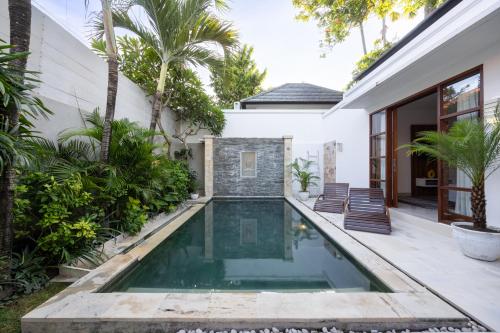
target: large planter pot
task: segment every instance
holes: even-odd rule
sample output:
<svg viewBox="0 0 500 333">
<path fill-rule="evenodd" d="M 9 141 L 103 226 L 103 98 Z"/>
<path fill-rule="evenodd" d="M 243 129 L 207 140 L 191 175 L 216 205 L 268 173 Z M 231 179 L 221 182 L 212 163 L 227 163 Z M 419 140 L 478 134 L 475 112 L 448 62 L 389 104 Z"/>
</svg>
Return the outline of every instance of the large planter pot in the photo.
<svg viewBox="0 0 500 333">
<path fill-rule="evenodd" d="M 304 192 L 300 191 L 301 192 L 298 192 L 299 199 L 302 201 L 304 201 L 308 200 L 310 193 L 308 191 Z"/>
<path fill-rule="evenodd" d="M 456 222 L 452 224 L 452 228 L 453 236 L 457 242 L 462 252 L 467 256 L 476 259 L 487 261 L 494 261 L 500 258 L 500 233 L 486 232 L 463 228 L 462 226 L 472 226 L 472 223 L 466 222 Z"/>
<path fill-rule="evenodd" d="M 191 193 L 190 196 L 192 200 L 197 200 L 199 198 L 199 194 L 197 193 Z"/>
</svg>

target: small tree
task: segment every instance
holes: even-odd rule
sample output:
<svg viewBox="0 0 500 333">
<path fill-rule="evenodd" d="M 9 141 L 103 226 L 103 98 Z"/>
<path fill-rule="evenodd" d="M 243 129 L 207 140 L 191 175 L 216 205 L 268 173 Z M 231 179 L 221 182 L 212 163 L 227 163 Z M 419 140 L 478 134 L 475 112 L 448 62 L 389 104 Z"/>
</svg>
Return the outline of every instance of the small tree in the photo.
<svg viewBox="0 0 500 333">
<path fill-rule="evenodd" d="M 402 146 L 409 148 L 409 154 L 426 154 L 446 162 L 449 166 L 459 168 L 472 182 L 471 204 L 474 229 L 483 230 L 487 227 L 486 220 L 486 205 L 484 185 L 487 178 L 500 167 L 500 124 L 498 120 L 498 106 L 495 124 L 484 123 L 482 119 L 470 119 L 460 120 L 454 123 L 447 133 L 432 131 L 421 132 L 421 136 L 408 145 Z"/>
<path fill-rule="evenodd" d="M 205 93 L 202 83 L 192 70 L 180 68 L 172 71 L 172 82 L 176 84 L 172 86 L 171 98 L 168 103 L 168 107 L 173 111 L 177 118 L 178 124 L 173 137 L 182 143 L 186 152 L 190 149 L 187 143 L 188 137 L 196 135 L 202 130 L 207 130 L 213 135 L 221 135 L 225 125 L 225 120 L 223 112 L 219 107 L 215 106 L 210 97 Z"/>
<path fill-rule="evenodd" d="M 294 161 L 291 165 L 293 171 L 292 171 L 296 181 L 300 183 L 302 193 L 307 191 L 310 185 L 315 185 L 319 177 L 314 175 L 309 170 L 310 166 L 315 162 L 301 158 L 299 158 Z"/>
<path fill-rule="evenodd" d="M 255 62 L 252 58 L 254 48 L 248 45 L 243 45 L 245 46 L 233 55 L 228 57 L 225 62 L 224 67 L 211 67 L 211 84 L 217 97 L 218 105 L 222 108 L 232 108 L 234 102 L 240 101 L 242 99 L 259 93 L 262 89 L 261 85 L 267 74 L 267 70 L 259 71 Z"/>
</svg>

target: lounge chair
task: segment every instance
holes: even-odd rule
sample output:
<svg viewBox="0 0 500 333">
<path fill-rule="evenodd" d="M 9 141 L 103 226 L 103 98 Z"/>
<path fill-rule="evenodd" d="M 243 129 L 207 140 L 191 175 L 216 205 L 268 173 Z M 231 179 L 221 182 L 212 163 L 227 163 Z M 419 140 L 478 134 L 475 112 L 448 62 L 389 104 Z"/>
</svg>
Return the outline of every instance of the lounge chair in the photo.
<svg viewBox="0 0 500 333">
<path fill-rule="evenodd" d="M 349 183 L 324 183 L 324 193 L 318 197 L 315 203 L 314 208 L 315 211 L 343 214 L 347 201 L 349 187 Z"/>
<path fill-rule="evenodd" d="M 348 211 L 345 215 L 344 222 L 344 228 L 350 230 L 364 231 L 369 232 L 385 234 L 391 234 L 391 226 L 390 217 L 386 208 L 384 196 L 382 189 L 372 188 L 351 188 L 349 194 Z"/>
</svg>

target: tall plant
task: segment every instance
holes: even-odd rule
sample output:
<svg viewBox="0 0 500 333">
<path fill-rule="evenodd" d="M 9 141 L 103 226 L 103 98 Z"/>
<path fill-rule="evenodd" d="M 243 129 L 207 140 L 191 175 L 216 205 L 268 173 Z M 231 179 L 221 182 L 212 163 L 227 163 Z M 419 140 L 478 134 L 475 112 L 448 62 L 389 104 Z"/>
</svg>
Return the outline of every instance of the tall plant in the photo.
<svg viewBox="0 0 500 333">
<path fill-rule="evenodd" d="M 2 103 L 0 105 L 0 117 L 2 132 L 0 136 L 12 143 L 11 147 L 18 146 L 20 131 L 20 122 L 26 114 L 34 114 L 45 110 L 41 102 L 30 96 L 30 91 L 34 86 L 25 83 L 26 64 L 29 48 L 31 24 L 31 0 L 9 0 L 8 6 L 10 22 L 10 43 L 12 47 L 2 46 L 0 56 L 0 94 Z M 13 224 L 13 214 L 17 152 L 16 148 L 4 154 L 11 157 L 6 159 L 0 174 L 0 228 L 0 257 L 6 258 L 0 268 L 0 273 L 9 274 L 12 255 Z M 4 52 L 10 47 L 10 55 Z"/>
<path fill-rule="evenodd" d="M 309 170 L 311 166 L 314 162 L 312 161 L 301 158 L 295 159 L 293 163 L 291 164 L 293 176 L 294 176 L 296 181 L 300 183 L 302 193 L 307 191 L 310 185 L 314 185 L 319 178 L 320 177 L 316 176 L 311 172 Z"/>
<path fill-rule="evenodd" d="M 487 228 L 486 219 L 485 180 L 500 167 L 500 124 L 498 120 L 498 107 L 496 121 L 492 124 L 475 119 L 466 119 L 455 122 L 447 133 L 431 131 L 422 132 L 421 136 L 408 145 L 402 146 L 409 148 L 409 154 L 426 154 L 446 162 L 449 166 L 458 168 L 469 178 L 472 184 L 471 205 L 474 228 L 479 230 Z"/>
<path fill-rule="evenodd" d="M 141 38 L 148 46 L 152 47 L 161 59 L 161 67 L 153 103 L 150 129 L 155 130 L 160 117 L 160 108 L 165 88 L 165 83 L 168 70 L 172 64 L 186 64 L 220 66 L 223 59 L 213 47 L 221 47 L 225 54 L 229 54 L 232 47 L 237 44 L 237 34 L 231 24 L 223 21 L 213 13 L 212 8 L 214 4 L 214 0 L 173 0 L 169 1 L 157 0 L 130 0 L 130 10 L 119 10 L 113 12 L 113 19 L 115 26 L 129 30 Z M 142 9 L 146 18 L 146 22 L 140 22 L 130 11 L 137 7 Z M 102 21 L 95 25 L 100 32 L 103 28 Z M 220 5 L 220 1 L 216 1 L 216 5 Z"/>
</svg>

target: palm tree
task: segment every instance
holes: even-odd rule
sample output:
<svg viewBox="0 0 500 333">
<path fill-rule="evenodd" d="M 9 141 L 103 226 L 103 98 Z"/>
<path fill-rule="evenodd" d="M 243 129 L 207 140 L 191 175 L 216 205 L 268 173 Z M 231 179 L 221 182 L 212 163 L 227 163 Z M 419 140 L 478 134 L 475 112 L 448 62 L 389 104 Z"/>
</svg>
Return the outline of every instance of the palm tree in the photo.
<svg viewBox="0 0 500 333">
<path fill-rule="evenodd" d="M 162 101 L 167 73 L 170 65 L 177 64 L 188 64 L 207 66 L 221 66 L 222 58 L 216 50 L 217 47 L 221 48 L 226 55 L 230 53 L 233 46 L 237 45 L 237 34 L 231 24 L 223 21 L 213 14 L 212 8 L 214 4 L 214 0 L 131 0 L 129 10 L 113 10 L 113 19 L 115 26 L 126 29 L 134 33 L 144 41 L 148 46 L 152 47 L 161 59 L 161 68 L 153 103 L 150 130 L 154 131 L 160 118 L 160 108 Z M 129 12 L 135 7 L 142 8 L 147 18 L 147 23 L 140 22 Z M 102 31 L 103 26 L 102 22 L 96 25 L 98 31 Z M 223 1 L 215 1 L 215 6 L 223 5 Z"/>
<path fill-rule="evenodd" d="M 486 205 L 484 185 L 487 178 L 500 167 L 500 125 L 497 108 L 496 122 L 489 124 L 477 119 L 466 119 L 455 122 L 447 133 L 431 131 L 422 132 L 419 137 L 410 144 L 402 146 L 410 149 L 408 154 L 427 154 L 446 163 L 450 166 L 459 169 L 471 180 L 472 186 L 471 200 L 472 218 L 475 229 L 486 229 Z"/>
<path fill-rule="evenodd" d="M 117 45 L 114 31 L 112 13 L 112 0 L 101 0 L 101 5 L 102 9 L 100 15 L 100 20 L 103 26 L 103 33 L 106 41 L 105 46 L 105 53 L 108 65 L 108 78 L 107 95 L 106 108 L 104 120 L 104 129 L 100 154 L 100 161 L 106 163 L 109 159 L 109 147 L 111 140 L 112 132 L 112 128 L 111 124 L 114 118 L 116 103 L 116 98 L 118 86 L 118 64 Z M 89 3 L 89 0 L 85 0 L 85 6 L 87 7 Z"/>
<path fill-rule="evenodd" d="M 0 178 L 0 258 L 3 258 L 0 265 L 0 275 L 9 275 L 12 257 L 14 196 L 16 173 L 15 168 L 22 156 L 26 157 L 24 146 L 23 137 L 29 135 L 30 124 L 26 116 L 33 116 L 47 111 L 39 99 L 32 97 L 29 93 L 34 86 L 28 82 L 34 80 L 29 77 L 25 80 L 26 66 L 29 48 L 31 21 L 31 0 L 9 0 L 8 5 L 10 21 L 10 45 L 0 45 L 0 81 L 1 85 L 0 94 L 0 138 L 2 151 L 0 158 L 1 169 Z M 10 55 L 6 52 L 8 48 Z"/>
</svg>

